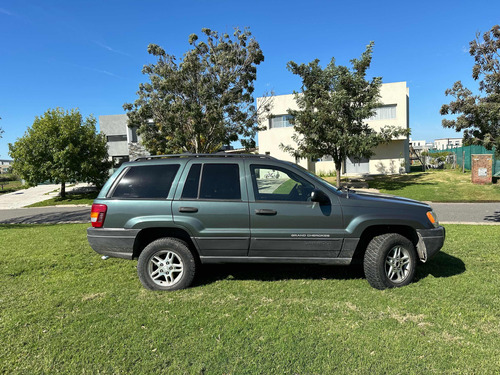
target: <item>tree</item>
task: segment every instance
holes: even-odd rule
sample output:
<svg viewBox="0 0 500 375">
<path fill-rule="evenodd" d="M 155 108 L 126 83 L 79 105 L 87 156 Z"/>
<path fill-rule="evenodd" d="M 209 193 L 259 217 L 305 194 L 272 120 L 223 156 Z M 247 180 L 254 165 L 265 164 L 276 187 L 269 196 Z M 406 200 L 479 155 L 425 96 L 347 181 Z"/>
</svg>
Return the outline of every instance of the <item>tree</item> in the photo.
<svg viewBox="0 0 500 375">
<path fill-rule="evenodd" d="M 260 46 L 247 29 L 240 31 L 237 27 L 232 38 L 226 33 L 221 35 L 217 32 L 205 28 L 201 31 L 206 37 L 206 42 L 198 41 L 198 36 L 194 34 L 190 35 L 189 44 L 193 47 L 185 53 L 181 62 L 177 65 L 175 56 L 166 54 L 165 50 L 154 44 L 148 45 L 148 52 L 157 58 L 157 63 L 144 66 L 142 73 L 149 75 L 149 82 L 141 84 L 137 93 L 138 98 L 133 104 L 125 103 L 123 107 L 128 112 L 129 126 L 138 127 L 138 134 L 142 136 L 142 143 L 151 154 L 179 153 L 183 152 L 210 153 L 239 139 L 245 147 L 255 147 L 254 137 L 258 128 L 258 118 L 263 109 L 257 109 L 254 105 L 253 93 L 256 76 L 256 68 L 264 59 Z"/>
<path fill-rule="evenodd" d="M 318 58 L 306 65 L 290 61 L 286 66 L 292 73 L 300 76 L 302 80 L 301 93 L 295 93 L 295 97 L 299 110 L 288 110 L 289 114 L 293 116 L 295 134 L 293 138 L 297 145 L 295 149 L 291 146 L 281 145 L 283 149 L 287 150 L 297 157 L 317 157 L 331 156 L 334 162 L 337 178 L 337 186 L 340 186 L 341 163 L 349 156 L 368 158 L 374 154 L 373 148 L 381 143 L 388 142 L 394 137 L 408 133 L 408 129 L 404 129 L 392 126 L 383 127 L 379 133 L 369 127 L 365 121 L 375 113 L 375 109 L 381 105 L 379 92 L 381 83 L 381 77 L 375 77 L 370 81 L 365 80 L 366 72 L 370 65 L 372 57 L 373 41 L 367 47 L 361 58 L 351 60 L 352 70 L 345 66 L 336 65 L 334 57 L 326 67 L 322 70 Z"/>
<path fill-rule="evenodd" d="M 496 153 L 500 158 L 500 52 L 500 25 L 495 25 L 480 38 L 480 33 L 476 33 L 476 38 L 470 42 L 469 54 L 475 58 L 475 64 L 472 70 L 472 76 L 474 80 L 479 81 L 479 91 L 484 96 L 474 94 L 459 81 L 455 82 L 452 88 L 445 91 L 446 96 L 452 96 L 455 100 L 443 105 L 440 111 L 441 115 L 458 115 L 455 120 L 442 119 L 442 125 L 446 128 L 453 128 L 458 132 L 463 130 L 464 144 L 471 144 L 484 145 L 489 151 L 496 145 Z"/>
<path fill-rule="evenodd" d="M 111 165 L 108 159 L 107 147 L 105 135 L 96 133 L 96 120 L 92 115 L 84 120 L 76 108 L 66 112 L 62 108 L 50 109 L 41 117 L 36 117 L 32 127 L 27 129 L 26 133 L 13 144 L 9 144 L 9 153 L 13 159 L 13 170 L 31 186 L 48 180 L 61 184 L 61 197 L 65 198 L 65 183 L 72 181 L 89 182 L 101 186 L 107 178 L 109 169 Z"/>
</svg>

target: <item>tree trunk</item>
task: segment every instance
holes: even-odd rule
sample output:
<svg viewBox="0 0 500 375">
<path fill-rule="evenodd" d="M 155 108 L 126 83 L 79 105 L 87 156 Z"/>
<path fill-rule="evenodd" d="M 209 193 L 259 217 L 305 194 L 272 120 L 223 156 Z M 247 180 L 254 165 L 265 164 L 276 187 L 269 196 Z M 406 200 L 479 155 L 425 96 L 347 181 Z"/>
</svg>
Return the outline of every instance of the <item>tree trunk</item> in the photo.
<svg viewBox="0 0 500 375">
<path fill-rule="evenodd" d="M 61 189 L 60 194 L 61 198 L 63 198 L 64 199 L 66 195 L 65 188 L 65 182 L 61 182 Z"/>
<path fill-rule="evenodd" d="M 341 189 L 340 183 L 341 185 L 340 178 L 340 169 L 336 169 L 336 184 L 337 188 Z"/>
<path fill-rule="evenodd" d="M 340 183 L 340 175 L 342 167 L 342 160 L 341 160 L 339 155 L 337 154 L 333 155 L 332 154 L 333 160 L 333 161 L 335 164 L 335 173 L 337 177 L 337 188 L 339 189 L 341 188 Z"/>
<path fill-rule="evenodd" d="M 337 188 L 341 189 L 341 184 L 340 180 L 341 176 L 341 163 L 339 162 L 335 162 L 336 178 L 336 182 Z"/>
</svg>

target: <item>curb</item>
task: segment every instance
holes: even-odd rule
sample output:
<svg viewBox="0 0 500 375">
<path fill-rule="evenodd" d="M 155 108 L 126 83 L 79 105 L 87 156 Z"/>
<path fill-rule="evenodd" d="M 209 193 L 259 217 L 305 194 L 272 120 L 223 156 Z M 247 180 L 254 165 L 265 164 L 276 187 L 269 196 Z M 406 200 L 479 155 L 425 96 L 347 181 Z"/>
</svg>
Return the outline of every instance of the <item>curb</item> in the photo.
<svg viewBox="0 0 500 375">
<path fill-rule="evenodd" d="M 500 222 L 469 222 L 451 221 L 440 221 L 439 224 L 442 225 L 453 224 L 472 225 L 489 225 L 491 226 L 500 225 Z"/>
</svg>

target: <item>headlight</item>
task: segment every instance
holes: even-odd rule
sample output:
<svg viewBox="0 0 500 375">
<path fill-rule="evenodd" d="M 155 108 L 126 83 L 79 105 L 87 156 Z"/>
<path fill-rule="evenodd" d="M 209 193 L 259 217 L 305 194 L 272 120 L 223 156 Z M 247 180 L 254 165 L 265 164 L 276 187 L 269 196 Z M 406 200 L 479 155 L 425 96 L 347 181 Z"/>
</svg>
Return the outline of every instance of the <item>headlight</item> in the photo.
<svg viewBox="0 0 500 375">
<path fill-rule="evenodd" d="M 435 211 L 428 211 L 426 214 L 427 217 L 431 223 L 434 227 L 438 227 L 439 225 L 439 221 L 438 223 L 437 215 L 433 212 Z"/>
</svg>

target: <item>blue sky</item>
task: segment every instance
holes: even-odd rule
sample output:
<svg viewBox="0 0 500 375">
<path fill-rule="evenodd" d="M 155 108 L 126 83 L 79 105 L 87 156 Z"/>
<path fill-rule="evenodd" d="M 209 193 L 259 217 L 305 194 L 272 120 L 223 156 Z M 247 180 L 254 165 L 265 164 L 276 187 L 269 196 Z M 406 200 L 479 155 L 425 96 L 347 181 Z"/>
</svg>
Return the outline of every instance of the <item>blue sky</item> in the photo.
<svg viewBox="0 0 500 375">
<path fill-rule="evenodd" d="M 157 43 L 170 54 L 180 57 L 189 47 L 187 41 L 190 33 L 199 33 L 203 27 L 230 32 L 237 26 L 248 26 L 263 50 L 265 61 L 259 66 L 255 95 L 259 96 L 266 91 L 274 90 L 276 94 L 287 94 L 300 89 L 300 81 L 285 69 L 289 60 L 306 63 L 318 57 L 324 65 L 334 56 L 338 64 L 348 64 L 349 60 L 360 55 L 371 40 L 376 41 L 369 77 L 381 76 L 384 82 L 406 81 L 410 91 L 410 124 L 413 139 L 431 139 L 458 136 L 454 131 L 442 128 L 439 107 L 450 100 L 443 93 L 458 79 L 474 90 L 478 85 L 470 78 L 473 60 L 468 53 L 468 43 L 478 31 L 485 32 L 500 21 L 500 1 L 420 1 L 416 2 L 332 1 L 254 1 L 245 2 L 220 0 L 200 1 L 50 1 L 0 0 L 0 126 L 5 132 L 0 140 L 0 159 L 9 158 L 7 144 L 22 136 L 37 115 L 41 115 L 49 108 L 62 107 L 66 109 L 78 107 L 83 115 L 122 114 L 122 103 L 134 101 L 138 85 L 147 79 L 141 73 L 142 66 L 153 61 L 146 51 L 148 43 Z"/>
</svg>

